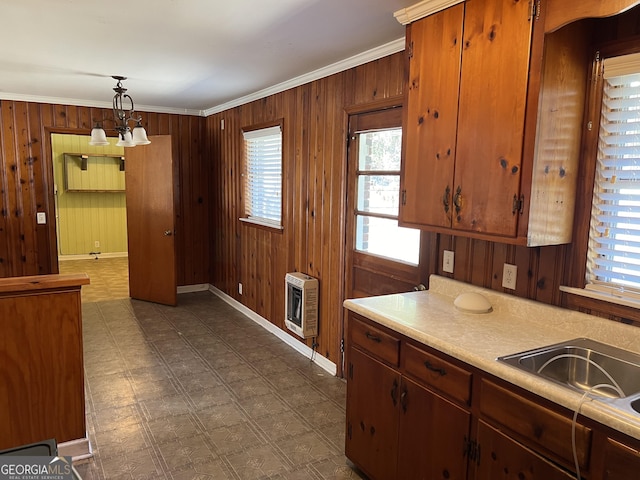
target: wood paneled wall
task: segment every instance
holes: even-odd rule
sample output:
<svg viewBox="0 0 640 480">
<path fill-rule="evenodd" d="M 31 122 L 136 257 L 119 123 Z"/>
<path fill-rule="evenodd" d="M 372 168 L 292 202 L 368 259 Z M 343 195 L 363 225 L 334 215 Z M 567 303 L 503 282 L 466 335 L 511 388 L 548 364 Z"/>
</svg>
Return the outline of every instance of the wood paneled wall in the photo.
<svg viewBox="0 0 640 480">
<path fill-rule="evenodd" d="M 214 160 L 212 207 L 212 284 L 284 330 L 284 274 L 289 271 L 300 271 L 320 279 L 320 291 L 318 352 L 338 365 L 341 361 L 340 346 L 342 331 L 345 267 L 346 135 L 347 109 L 402 94 L 404 55 L 399 53 L 353 69 L 212 116 L 207 119 L 208 129 L 212 136 L 212 156 Z M 502 266 L 505 262 L 518 264 L 518 286 L 515 295 L 553 304 L 561 303 L 558 288 L 562 277 L 566 246 L 530 249 L 429 233 L 423 244 L 433 250 L 421 254 L 422 283 L 427 284 L 429 273 L 441 273 L 442 251 L 446 249 L 455 251 L 456 279 L 501 291 Z M 242 180 L 240 174 L 242 147 L 241 127 L 284 119 L 283 142 L 284 195 L 283 206 L 284 231 L 276 232 L 240 222 Z M 238 293 L 238 283 L 243 283 L 243 296 Z"/>
<path fill-rule="evenodd" d="M 284 330 L 284 274 L 289 271 L 301 271 L 320 279 L 320 318 L 318 352 L 340 366 L 340 343 L 342 336 L 345 263 L 346 131 L 347 110 L 356 105 L 362 105 L 401 94 L 404 66 L 403 53 L 397 54 L 212 116 L 207 119 L 207 129 L 211 135 L 213 164 L 212 221 L 212 284 Z M 571 269 L 584 260 L 575 244 L 530 248 L 426 232 L 422 243 L 430 250 L 421 254 L 422 283 L 428 285 L 428 275 L 434 273 L 454 278 L 461 281 L 549 304 L 564 306 L 593 314 L 640 325 L 640 316 L 632 309 L 610 309 L 610 306 L 568 297 L 560 292 L 559 286 L 569 283 Z M 284 167 L 283 233 L 240 223 L 241 188 L 240 163 L 242 152 L 241 127 L 284 119 Z M 503 289 L 501 283 L 504 262 L 518 266 L 516 291 Z M 442 272 L 442 254 L 445 249 L 455 251 L 455 274 Z M 238 294 L 238 283 L 243 283 L 243 295 Z M 590 206 L 579 202 L 584 212 Z"/>
<path fill-rule="evenodd" d="M 55 222 L 50 133 L 69 133 L 88 134 L 95 120 L 113 115 L 109 109 L 0 100 L 0 277 L 57 273 Z M 207 162 L 206 120 L 202 117 L 153 113 L 141 113 L 149 135 L 172 134 L 175 165 L 175 185 L 177 210 L 178 285 L 207 283 L 209 278 L 209 180 Z M 43 210 L 47 215 L 48 225 L 36 225 L 36 214 Z"/>
<path fill-rule="evenodd" d="M 337 364 L 341 361 L 340 348 L 343 309 L 346 176 L 346 149 L 347 119 L 346 108 L 400 95 L 402 91 L 404 56 L 399 53 L 212 116 L 207 119 L 208 129 L 211 133 L 214 162 L 214 183 L 212 217 L 214 228 L 212 259 L 212 284 L 284 330 L 284 277 L 287 272 L 300 271 L 319 278 L 320 288 L 318 352 Z M 239 222 L 242 195 L 240 171 L 242 148 L 241 128 L 283 118 L 283 232 L 274 231 Z M 238 294 L 238 283 L 243 283 L 243 295 Z"/>
</svg>

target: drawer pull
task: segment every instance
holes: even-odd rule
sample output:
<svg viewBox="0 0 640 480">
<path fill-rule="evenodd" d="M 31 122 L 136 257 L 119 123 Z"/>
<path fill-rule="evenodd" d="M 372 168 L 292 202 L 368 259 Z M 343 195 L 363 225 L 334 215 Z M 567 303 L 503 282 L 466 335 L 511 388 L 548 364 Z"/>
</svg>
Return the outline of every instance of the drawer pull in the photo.
<svg viewBox="0 0 640 480">
<path fill-rule="evenodd" d="M 379 336 L 369 333 L 371 332 L 366 332 L 366 337 L 371 340 L 377 343 L 379 343 L 381 342 L 381 338 Z"/>
<path fill-rule="evenodd" d="M 394 380 L 393 385 L 391 391 L 391 396 L 394 407 L 395 406 L 397 405 L 397 396 L 398 384 L 397 380 Z"/>
<path fill-rule="evenodd" d="M 439 368 L 435 367 L 428 361 L 424 361 L 424 364 L 427 369 L 434 372 L 440 374 L 438 375 L 442 376 L 446 375 L 446 370 L 443 368 Z"/>
</svg>

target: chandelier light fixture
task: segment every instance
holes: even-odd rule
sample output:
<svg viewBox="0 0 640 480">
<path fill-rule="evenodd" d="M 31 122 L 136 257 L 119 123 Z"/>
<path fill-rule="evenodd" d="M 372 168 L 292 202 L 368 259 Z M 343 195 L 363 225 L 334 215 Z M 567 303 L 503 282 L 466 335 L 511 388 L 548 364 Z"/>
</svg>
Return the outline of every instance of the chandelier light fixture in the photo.
<svg viewBox="0 0 640 480">
<path fill-rule="evenodd" d="M 95 125 L 91 132 L 91 138 L 88 145 L 99 145 L 103 146 L 109 144 L 105 131 L 102 126 L 102 122 L 111 121 L 115 123 L 114 129 L 118 134 L 119 139 L 116 145 L 124 147 L 133 147 L 137 145 L 145 145 L 151 143 L 147 136 L 146 131 L 142 125 L 142 118 L 135 112 L 133 99 L 126 93 L 127 89 L 122 86 L 122 82 L 127 77 L 117 76 L 111 77 L 118 82 L 113 89 L 116 93 L 113 98 L 113 119 L 107 118 L 95 123 Z M 128 122 L 133 122 L 137 124 L 131 129 Z"/>
</svg>

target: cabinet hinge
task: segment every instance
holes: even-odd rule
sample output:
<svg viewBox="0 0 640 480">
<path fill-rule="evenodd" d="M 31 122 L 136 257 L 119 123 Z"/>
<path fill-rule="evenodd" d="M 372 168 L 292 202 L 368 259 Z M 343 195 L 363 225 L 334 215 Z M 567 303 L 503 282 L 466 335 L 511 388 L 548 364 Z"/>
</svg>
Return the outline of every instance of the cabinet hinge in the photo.
<svg viewBox="0 0 640 480">
<path fill-rule="evenodd" d="M 402 205 L 406 205 L 406 189 L 403 189 L 402 192 L 402 198 L 401 203 Z"/>
<path fill-rule="evenodd" d="M 530 14 L 529 21 L 534 20 L 539 20 L 541 12 L 541 0 L 530 0 Z"/>
<path fill-rule="evenodd" d="M 407 47 L 407 53 L 408 59 L 411 59 L 413 56 L 413 51 L 414 45 L 412 40 Z"/>
<path fill-rule="evenodd" d="M 512 214 L 515 215 L 518 211 L 518 213 L 523 214 L 524 204 L 524 195 L 521 195 L 519 198 L 515 193 L 513 197 Z"/>
<path fill-rule="evenodd" d="M 347 435 L 349 440 L 353 439 L 352 438 L 352 426 L 350 422 L 348 422 L 347 429 Z"/>
<path fill-rule="evenodd" d="M 353 363 L 350 362 L 348 371 L 349 379 L 353 380 Z"/>
<path fill-rule="evenodd" d="M 480 466 L 480 450 L 481 452 L 480 444 L 475 440 L 468 439 L 465 435 L 463 442 L 463 459 L 466 455 L 471 462 L 475 462 Z"/>
</svg>

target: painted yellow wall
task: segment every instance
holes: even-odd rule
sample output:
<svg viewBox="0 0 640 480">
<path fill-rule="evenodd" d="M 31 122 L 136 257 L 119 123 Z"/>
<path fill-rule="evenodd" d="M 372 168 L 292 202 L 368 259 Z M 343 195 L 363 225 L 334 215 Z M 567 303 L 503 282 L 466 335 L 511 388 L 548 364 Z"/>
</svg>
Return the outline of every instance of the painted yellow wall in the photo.
<svg viewBox="0 0 640 480">
<path fill-rule="evenodd" d="M 90 137 L 81 135 L 51 134 L 54 180 L 56 188 L 56 204 L 58 243 L 58 254 L 62 256 L 67 255 L 87 255 L 91 252 L 112 253 L 127 252 L 126 213 L 125 192 L 65 192 L 64 169 L 64 153 L 77 153 L 124 156 L 124 148 L 115 146 L 117 139 L 109 139 L 110 146 L 92 146 L 88 144 Z M 88 167 L 102 168 L 106 175 L 112 176 L 117 169 L 107 171 L 96 159 L 90 159 Z M 100 247 L 95 246 L 96 241 L 100 242 Z"/>
</svg>

